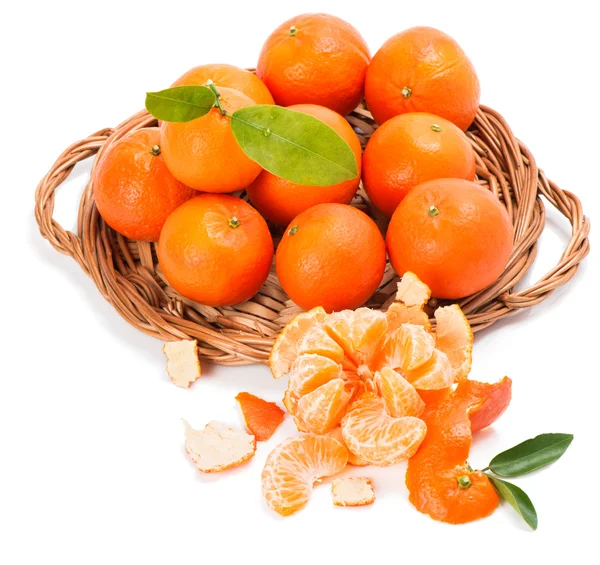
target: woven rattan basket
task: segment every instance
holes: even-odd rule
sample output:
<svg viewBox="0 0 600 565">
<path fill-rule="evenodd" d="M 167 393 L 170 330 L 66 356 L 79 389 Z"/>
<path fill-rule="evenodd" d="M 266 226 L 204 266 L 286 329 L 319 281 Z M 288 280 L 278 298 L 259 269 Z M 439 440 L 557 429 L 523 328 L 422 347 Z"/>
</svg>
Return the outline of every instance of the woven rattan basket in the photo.
<svg viewBox="0 0 600 565">
<path fill-rule="evenodd" d="M 55 191 L 68 176 L 76 164 L 95 155 L 99 158 L 110 144 L 132 130 L 156 125 L 156 120 L 143 110 L 113 129 L 104 129 L 72 145 L 65 150 L 38 186 L 35 198 L 35 214 L 41 234 L 60 252 L 72 256 L 93 280 L 101 293 L 130 324 L 149 335 L 165 341 L 194 338 L 198 340 L 201 356 L 210 361 L 225 365 L 265 363 L 277 333 L 300 309 L 283 292 L 273 269 L 262 289 L 251 301 L 231 307 L 216 308 L 202 305 L 182 297 L 166 282 L 157 263 L 154 244 L 127 240 L 106 225 L 98 213 L 93 198 L 94 167 L 79 207 L 77 234 L 64 230 L 53 218 Z M 498 197 L 506 207 L 514 225 L 515 239 L 514 250 L 505 271 L 492 286 L 459 302 L 476 332 L 507 316 L 542 302 L 555 289 L 571 280 L 589 249 L 588 236 L 590 225 L 576 196 L 559 188 L 545 177 L 526 146 L 516 139 L 504 119 L 495 111 L 482 105 L 468 134 L 476 153 L 478 182 Z M 523 277 L 535 259 L 538 239 L 545 226 L 545 206 L 541 196 L 569 220 L 572 227 L 571 236 L 557 265 L 532 286 L 516 291 L 515 286 Z M 381 286 L 366 306 L 385 310 L 394 297 L 397 278 L 388 263 Z M 347 119 L 356 129 L 364 146 L 376 126 L 369 112 L 360 106 Z M 353 203 L 374 217 L 383 230 L 384 221 L 373 208 L 361 188 Z M 431 311 L 438 305 L 434 298 L 429 304 Z"/>
</svg>

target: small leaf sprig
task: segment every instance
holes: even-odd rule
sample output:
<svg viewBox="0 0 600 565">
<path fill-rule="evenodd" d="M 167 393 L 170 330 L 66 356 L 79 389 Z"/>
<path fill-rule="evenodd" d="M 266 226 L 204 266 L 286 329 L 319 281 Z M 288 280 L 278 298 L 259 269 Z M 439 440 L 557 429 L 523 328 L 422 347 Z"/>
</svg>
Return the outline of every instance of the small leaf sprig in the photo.
<svg viewBox="0 0 600 565">
<path fill-rule="evenodd" d="M 527 440 L 495 456 L 486 468 L 482 469 L 500 496 L 510 504 L 533 530 L 537 530 L 538 522 L 537 512 L 529 496 L 519 487 L 503 479 L 517 477 L 527 474 L 556 461 L 564 454 L 574 438 L 573 434 L 553 433 L 546 433 Z"/>
<path fill-rule="evenodd" d="M 265 169 L 275 175 L 305 186 L 328 186 L 356 178 L 358 174 L 355 155 L 349 145 L 334 129 L 313 116 L 274 105 L 256 105 L 244 107 L 230 114 L 223 108 L 217 87 L 210 80 L 205 86 L 180 86 L 146 94 L 146 110 L 158 119 L 167 122 L 186 122 L 202 117 L 215 107 L 230 120 L 233 136 L 246 155 Z"/>
</svg>

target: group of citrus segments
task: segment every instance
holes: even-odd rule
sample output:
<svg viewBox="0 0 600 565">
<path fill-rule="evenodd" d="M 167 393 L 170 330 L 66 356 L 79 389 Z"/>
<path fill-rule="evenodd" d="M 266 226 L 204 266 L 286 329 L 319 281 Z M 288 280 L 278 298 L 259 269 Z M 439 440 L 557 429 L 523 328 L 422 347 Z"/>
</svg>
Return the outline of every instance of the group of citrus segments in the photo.
<svg viewBox="0 0 600 565">
<path fill-rule="evenodd" d="M 493 385 L 468 379 L 471 366 L 473 335 L 468 321 L 457 304 L 437 308 L 434 313 L 435 329 L 424 309 L 431 295 L 428 287 L 409 271 L 400 280 L 395 301 L 386 312 L 362 308 L 327 314 L 320 306 L 297 316 L 281 331 L 270 354 L 270 368 L 274 378 L 289 377 L 283 402 L 301 434 L 283 441 L 269 455 L 262 473 L 262 490 L 268 506 L 285 517 L 306 505 L 315 482 L 339 473 L 348 466 L 389 466 L 409 459 L 406 478 L 410 501 L 420 511 L 445 522 L 463 523 L 489 515 L 500 501 L 492 484 L 481 471 L 472 471 L 467 463 L 472 433 L 491 424 L 505 411 L 511 399 L 511 381 L 506 377 Z M 235 431 L 214 422 L 201 431 L 186 429 L 186 450 L 201 470 L 211 472 L 239 465 L 254 455 L 257 442 L 269 439 L 283 419 L 285 413 L 274 404 L 242 392 L 238 397 L 250 434 Z M 363 476 L 334 480 L 334 504 L 349 506 L 373 503 L 371 480 Z"/>
</svg>

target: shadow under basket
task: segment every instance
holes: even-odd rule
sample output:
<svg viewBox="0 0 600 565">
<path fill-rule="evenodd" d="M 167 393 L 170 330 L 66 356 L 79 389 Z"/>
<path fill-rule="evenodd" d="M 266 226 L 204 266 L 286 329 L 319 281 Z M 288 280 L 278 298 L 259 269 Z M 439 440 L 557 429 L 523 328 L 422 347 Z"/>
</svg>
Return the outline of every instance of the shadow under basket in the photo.
<svg viewBox="0 0 600 565">
<path fill-rule="evenodd" d="M 155 244 L 128 240 L 107 226 L 99 215 L 93 197 L 95 163 L 109 145 L 131 131 L 157 125 L 157 120 L 143 110 L 113 129 L 104 129 L 68 147 L 39 184 L 35 197 L 35 215 L 41 233 L 57 251 L 72 256 L 93 280 L 99 290 L 123 318 L 140 331 L 161 340 L 197 339 L 202 359 L 225 365 L 266 363 L 275 338 L 283 326 L 300 310 L 281 288 L 273 267 L 265 284 L 252 300 L 232 307 L 209 307 L 184 298 L 167 283 L 157 262 Z M 458 301 L 476 332 L 509 315 L 542 302 L 558 287 L 566 283 L 575 275 L 579 264 L 589 251 L 589 221 L 583 214 L 579 198 L 548 180 L 525 145 L 516 139 L 504 119 L 492 109 L 481 106 L 474 122 L 467 133 L 476 153 L 478 183 L 493 193 L 505 205 L 514 226 L 514 249 L 505 271 L 496 282 L 482 291 Z M 523 278 L 535 259 L 538 239 L 545 226 L 545 207 L 541 196 L 567 218 L 572 228 L 570 238 L 557 265 L 532 286 L 516 291 L 515 286 Z M 53 218 L 55 191 L 68 176 L 76 164 L 95 155 L 96 160 L 79 206 L 77 234 L 64 230 Z M 365 306 L 385 310 L 393 300 L 398 279 L 388 261 L 381 286 Z M 362 105 L 346 118 L 357 132 L 364 146 L 376 127 L 371 115 Z M 372 206 L 361 187 L 352 203 L 374 218 L 384 231 L 385 221 Z M 433 298 L 428 305 L 430 315 L 439 303 Z M 279 234 L 274 230 L 276 242 Z"/>
</svg>

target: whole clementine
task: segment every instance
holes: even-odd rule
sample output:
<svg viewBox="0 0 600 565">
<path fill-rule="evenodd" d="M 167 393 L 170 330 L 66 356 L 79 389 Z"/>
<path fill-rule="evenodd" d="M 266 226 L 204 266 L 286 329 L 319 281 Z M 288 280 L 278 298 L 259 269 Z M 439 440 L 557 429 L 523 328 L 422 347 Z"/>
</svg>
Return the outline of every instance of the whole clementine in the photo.
<svg viewBox="0 0 600 565">
<path fill-rule="evenodd" d="M 168 282 L 183 296 L 203 304 L 213 306 L 222 306 L 240 303 L 248 300 L 257 293 L 269 274 L 274 251 L 272 239 L 266 223 L 257 211 L 244 201 L 234 196 L 203 194 L 188 201 L 174 211 L 165 222 L 158 244 L 158 260 L 162 271 Z"/>
<path fill-rule="evenodd" d="M 274 100 L 266 86 L 254 73 L 229 64 L 205 64 L 207 65 L 196 66 L 185 73 L 172 84 L 172 87 L 191 85 L 206 85 L 210 79 L 218 87 L 224 87 L 233 89 L 238 91 L 252 99 L 257 104 L 274 104 Z"/>
<path fill-rule="evenodd" d="M 245 154 L 236 141 L 231 130 L 230 119 L 222 114 L 218 108 L 213 108 L 204 116 L 184 123 L 161 122 L 161 148 L 166 163 L 173 176 L 190 187 L 204 192 L 217 193 L 233 192 L 244 188 L 251 183 L 262 170 L 260 166 Z M 241 108 L 255 104 L 254 100 L 235 90 L 223 87 L 219 89 L 221 104 L 226 112 L 232 113 Z"/>
<path fill-rule="evenodd" d="M 412 271 L 429 287 L 435 297 L 454 299 L 470 295 L 483 289 L 495 281 L 505 268 L 513 248 L 513 229 L 507 210 L 492 193 L 475 183 L 459 179 L 437 179 L 416 186 L 397 208 L 389 223 L 386 240 L 391 263 L 397 273 Z"/>
<path fill-rule="evenodd" d="M 337 17 L 326 14 L 303 14 L 290 19 L 279 26 L 268 38 L 262 48 L 257 66 L 256 72 L 266 85 L 278 104 L 284 106 L 307 103 L 325 106 L 343 115 L 352 111 L 358 104 L 363 96 L 365 76 L 370 57 L 369 48 L 360 34 L 352 25 Z"/>
<path fill-rule="evenodd" d="M 375 291 L 381 282 L 386 262 L 385 244 L 382 235 L 373 220 L 360 210 L 345 204 L 325 203 L 316 205 L 297 216 L 289 225 L 277 249 L 276 258 L 277 275 L 283 288 L 294 302 L 306 310 L 320 305 L 328 312 L 356 308 L 364 304 Z"/>
<path fill-rule="evenodd" d="M 394 117 L 387 121 L 374 132 L 367 145 L 363 157 L 363 184 L 370 198 L 377 208 L 390 218 L 398 205 L 414 186 L 423 182 L 437 178 L 458 178 L 474 181 L 476 169 L 475 153 L 466 135 L 452 123 L 438 116 L 425 113 L 408 113 Z"/>
<path fill-rule="evenodd" d="M 439 30 L 427 27 L 414 27 L 398 34 L 387 40 L 374 56 L 367 72 L 365 86 L 365 96 L 367 104 L 376 122 L 381 124 L 396 115 L 408 112 L 429 112 L 445 118 L 457 125 L 460 129 L 465 130 L 470 126 L 478 110 L 480 94 L 479 81 L 472 63 L 454 39 Z"/>
<path fill-rule="evenodd" d="M 94 197 L 99 213 L 107 224 L 115 230 L 129 239 L 147 241 L 157 241 L 164 222 L 174 209 L 197 193 L 173 177 L 169 171 L 161 153 L 159 128 L 143 128 L 127 134 L 112 144 L 103 155 L 96 166 L 93 185 Z"/>
<path fill-rule="evenodd" d="M 265 170 L 261 172 L 251 185 L 246 189 L 254 207 L 267 219 L 279 225 L 287 225 L 300 213 L 317 204 L 329 202 L 349 204 L 355 194 L 360 181 L 361 159 L 361 146 L 356 134 L 348 122 L 339 114 L 325 107 L 311 104 L 291 105 L 289 109 L 314 116 L 332 128 L 349 144 L 355 155 L 358 173 L 357 178 L 326 187 L 316 187 L 297 184 L 276 176 Z"/>
</svg>

